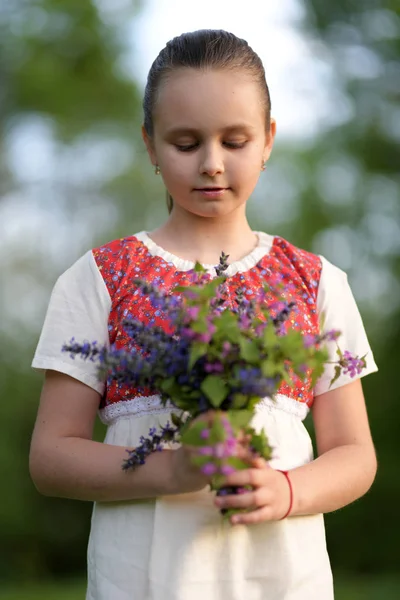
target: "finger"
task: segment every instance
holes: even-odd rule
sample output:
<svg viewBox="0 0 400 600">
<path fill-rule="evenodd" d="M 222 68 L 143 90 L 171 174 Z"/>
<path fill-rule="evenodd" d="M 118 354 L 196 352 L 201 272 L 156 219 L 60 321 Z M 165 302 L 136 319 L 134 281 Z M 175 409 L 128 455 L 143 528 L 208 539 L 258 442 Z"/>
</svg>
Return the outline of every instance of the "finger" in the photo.
<svg viewBox="0 0 400 600">
<path fill-rule="evenodd" d="M 235 508 L 240 509 L 245 509 L 261 507 L 265 504 L 266 500 L 263 493 L 259 490 L 251 490 L 245 492 L 241 494 L 232 494 L 225 496 L 217 496 L 214 501 L 217 507 L 221 509 L 231 509 Z"/>
<path fill-rule="evenodd" d="M 235 456 L 243 460 L 250 466 L 254 458 L 251 452 L 248 447 L 240 444 L 236 447 L 236 451 Z"/>
<path fill-rule="evenodd" d="M 237 438 L 238 442 L 242 444 L 247 445 L 251 439 L 251 436 L 243 431 L 244 430 L 240 430 L 237 436 Z"/>
<path fill-rule="evenodd" d="M 244 513 L 232 515 L 230 520 L 233 525 L 240 524 L 244 524 L 246 525 L 258 523 L 265 521 L 270 521 L 275 520 L 272 513 L 270 506 L 263 506 L 263 507 Z"/>
<path fill-rule="evenodd" d="M 267 468 L 269 469 L 271 468 L 269 464 L 264 458 L 255 456 L 253 454 L 252 457 L 251 463 L 254 468 L 263 469 Z"/>
<path fill-rule="evenodd" d="M 248 469 L 238 470 L 229 475 L 224 478 L 224 486 L 247 486 L 258 487 L 266 485 L 266 479 L 269 474 L 268 470 L 259 468 L 250 468 Z"/>
</svg>

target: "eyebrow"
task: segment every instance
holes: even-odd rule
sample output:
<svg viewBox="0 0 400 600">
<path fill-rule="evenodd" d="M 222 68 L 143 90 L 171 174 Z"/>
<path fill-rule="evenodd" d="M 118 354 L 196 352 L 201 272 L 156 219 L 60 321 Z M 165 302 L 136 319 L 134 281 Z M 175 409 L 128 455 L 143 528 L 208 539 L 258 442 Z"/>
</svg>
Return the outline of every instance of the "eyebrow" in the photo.
<svg viewBox="0 0 400 600">
<path fill-rule="evenodd" d="M 201 133 L 198 129 L 190 127 L 186 127 L 182 126 L 183 127 L 179 127 L 168 129 L 165 133 L 166 136 L 180 135 L 187 134 L 198 135 Z M 221 129 L 221 133 L 230 133 L 246 131 L 253 131 L 255 128 L 249 124 L 243 123 L 232 125 L 225 127 Z"/>
</svg>

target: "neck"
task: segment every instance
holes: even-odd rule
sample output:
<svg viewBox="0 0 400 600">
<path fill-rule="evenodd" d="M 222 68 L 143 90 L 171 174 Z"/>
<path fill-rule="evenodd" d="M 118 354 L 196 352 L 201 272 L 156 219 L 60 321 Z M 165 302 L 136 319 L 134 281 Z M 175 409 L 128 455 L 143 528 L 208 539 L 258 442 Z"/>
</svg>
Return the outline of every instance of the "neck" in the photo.
<svg viewBox="0 0 400 600">
<path fill-rule="evenodd" d="M 173 210 L 167 222 L 159 228 L 150 233 L 150 237 L 157 244 L 173 254 L 187 260 L 200 262 L 204 264 L 217 264 L 222 251 L 229 255 L 228 263 L 239 260 L 251 252 L 257 244 L 257 237 L 251 229 L 245 215 L 227 216 L 222 219 L 203 218 L 192 215 L 183 215 Z"/>
</svg>

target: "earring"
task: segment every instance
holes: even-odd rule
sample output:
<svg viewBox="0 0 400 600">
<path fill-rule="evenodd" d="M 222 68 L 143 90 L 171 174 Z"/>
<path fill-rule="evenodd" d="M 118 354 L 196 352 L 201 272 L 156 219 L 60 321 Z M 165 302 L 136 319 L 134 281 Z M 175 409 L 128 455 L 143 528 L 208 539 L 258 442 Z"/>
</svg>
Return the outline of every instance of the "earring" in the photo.
<svg viewBox="0 0 400 600">
<path fill-rule="evenodd" d="M 266 170 L 266 166 L 267 162 L 268 161 L 263 162 L 261 167 L 261 171 L 265 171 Z"/>
<path fill-rule="evenodd" d="M 157 165 L 155 165 L 155 174 L 158 175 L 159 175 L 161 171 L 160 172 L 160 167 Z"/>
</svg>

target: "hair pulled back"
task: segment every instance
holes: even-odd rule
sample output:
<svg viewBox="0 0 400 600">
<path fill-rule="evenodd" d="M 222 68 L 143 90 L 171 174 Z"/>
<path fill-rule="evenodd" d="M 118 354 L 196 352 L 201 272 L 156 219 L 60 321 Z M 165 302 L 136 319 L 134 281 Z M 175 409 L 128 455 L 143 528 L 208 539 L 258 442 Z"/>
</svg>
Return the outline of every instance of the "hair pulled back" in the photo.
<svg viewBox="0 0 400 600">
<path fill-rule="evenodd" d="M 266 126 L 269 130 L 270 123 L 271 102 L 263 65 L 259 57 L 245 40 L 223 30 L 200 30 L 192 32 L 185 33 L 172 39 L 159 54 L 151 66 L 148 76 L 143 100 L 144 120 L 144 128 L 148 136 L 152 139 L 154 131 L 153 117 L 158 91 L 162 82 L 174 71 L 179 68 L 244 70 L 253 76 L 255 81 L 259 84 L 266 113 Z M 173 200 L 167 191 L 167 203 L 168 211 L 172 212 Z"/>
</svg>

